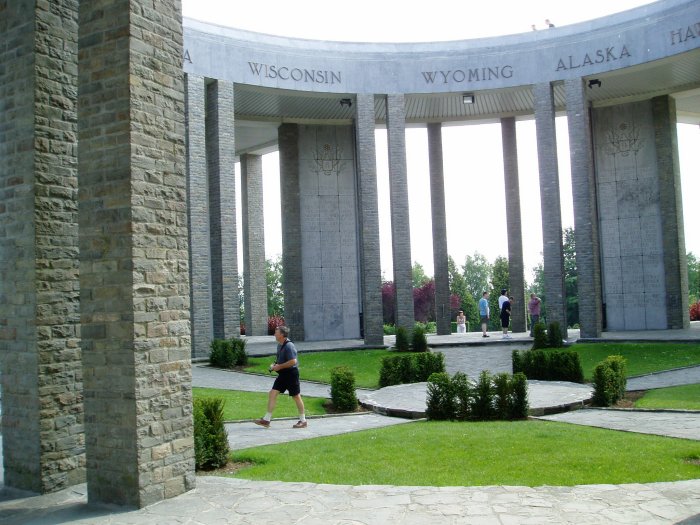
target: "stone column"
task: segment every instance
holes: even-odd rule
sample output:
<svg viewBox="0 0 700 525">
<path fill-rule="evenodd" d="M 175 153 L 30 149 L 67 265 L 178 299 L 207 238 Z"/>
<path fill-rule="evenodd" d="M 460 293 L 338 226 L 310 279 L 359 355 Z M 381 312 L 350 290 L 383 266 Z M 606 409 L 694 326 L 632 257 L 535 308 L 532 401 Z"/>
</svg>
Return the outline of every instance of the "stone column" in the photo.
<svg viewBox="0 0 700 525">
<path fill-rule="evenodd" d="M 299 175 L 299 126 L 295 124 L 282 124 L 278 130 L 281 198 L 282 239 L 283 257 L 282 255 L 285 321 L 291 332 L 291 338 L 298 341 L 305 340 L 304 323 L 304 306 L 301 231 L 301 221 Z"/>
<path fill-rule="evenodd" d="M 514 303 L 511 308 L 511 327 L 513 332 L 523 332 L 527 330 L 524 268 L 519 183 L 516 125 L 514 117 L 501 118 L 502 143 L 503 155 L 507 228 L 509 275 L 509 292 L 514 298 Z"/>
<path fill-rule="evenodd" d="M 2 374 L 2 426 L 4 481 L 5 486 L 41 493 L 56 491 L 85 480 L 81 356 L 79 334 L 79 281 L 77 191 L 77 108 L 78 14 L 76 1 L 4 2 L 0 10 L 0 171 L 0 370 Z"/>
<path fill-rule="evenodd" d="M 451 317 L 448 261 L 446 216 L 441 123 L 432 123 L 427 125 L 430 178 L 431 206 L 435 292 L 437 335 L 449 335 L 451 331 Z"/>
<path fill-rule="evenodd" d="M 555 112 L 552 88 L 548 82 L 534 85 L 535 113 L 540 185 L 543 239 L 543 257 L 547 323 L 559 322 L 563 336 L 567 337 L 566 299 L 564 281 L 562 230 L 556 141 Z"/>
<path fill-rule="evenodd" d="M 589 106 L 585 94 L 585 81 L 581 79 L 565 80 L 567 103 L 567 117 L 568 121 L 574 213 L 578 296 L 581 337 L 595 338 L 600 336 L 602 328 L 602 304 L 600 250 L 594 169 L 593 164 L 593 152 Z"/>
<path fill-rule="evenodd" d="M 403 327 L 412 332 L 415 320 L 413 301 L 412 266 L 411 259 L 410 222 L 407 173 L 405 135 L 405 102 L 403 94 L 395 94 L 386 96 L 387 132 L 390 187 L 391 227 L 392 237 L 393 271 L 395 290 L 395 322 L 397 327 Z"/>
<path fill-rule="evenodd" d="M 374 96 L 370 94 L 358 94 L 356 100 L 356 138 L 358 185 L 360 250 L 361 268 L 361 280 L 363 323 L 363 336 L 366 345 L 383 345 L 383 319 L 381 289 L 381 273 L 377 183 L 375 133 L 375 115 Z"/>
<path fill-rule="evenodd" d="M 687 329 L 689 325 L 687 258 L 685 249 L 682 201 L 677 138 L 675 101 L 672 97 L 665 95 L 651 99 L 658 172 L 663 254 L 663 262 L 665 273 L 667 323 L 669 329 Z"/>
<path fill-rule="evenodd" d="M 204 78 L 186 74 L 186 97 L 187 185 L 189 240 L 190 254 L 189 258 L 191 290 L 190 298 L 191 320 L 192 358 L 208 357 L 210 350 L 210 344 L 213 337 L 213 328 L 211 286 L 211 272 L 208 181 L 206 159 L 205 132 L 205 85 Z"/>
<path fill-rule="evenodd" d="M 79 196 L 81 316 L 85 406 L 88 502 L 142 507 L 182 493 L 195 487 L 191 383 L 187 216 L 186 205 L 184 94 L 182 67 L 182 21 L 179 1 L 115 0 L 109 3 L 80 2 L 79 109 Z"/>
<path fill-rule="evenodd" d="M 246 336 L 267 335 L 267 290 L 264 234 L 262 157 L 258 155 L 245 154 L 240 156 L 241 174 L 241 192 L 243 243 L 243 257 L 245 314 Z"/>
<path fill-rule="evenodd" d="M 238 291 L 238 266 L 236 220 L 235 175 L 234 117 L 233 83 L 226 81 L 218 80 L 208 84 L 206 90 L 206 143 L 209 184 L 209 202 L 211 249 L 211 270 L 213 333 L 214 338 L 228 338 L 240 336 L 240 313 Z"/>
</svg>

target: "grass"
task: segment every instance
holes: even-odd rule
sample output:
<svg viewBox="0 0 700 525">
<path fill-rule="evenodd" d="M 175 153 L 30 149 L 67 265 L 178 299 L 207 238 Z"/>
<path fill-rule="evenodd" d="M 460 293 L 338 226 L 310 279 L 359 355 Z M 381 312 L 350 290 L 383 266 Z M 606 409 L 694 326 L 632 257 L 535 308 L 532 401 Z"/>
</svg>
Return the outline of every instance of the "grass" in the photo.
<svg viewBox="0 0 700 525">
<path fill-rule="evenodd" d="M 700 365 L 700 345 L 688 343 L 577 343 L 569 347 L 579 354 L 586 381 L 592 381 L 594 367 L 610 355 L 618 354 L 625 357 L 628 377 L 693 365 Z"/>
<path fill-rule="evenodd" d="M 355 376 L 355 384 L 357 388 L 378 388 L 379 382 L 379 374 L 382 359 L 387 356 L 396 355 L 395 351 L 379 349 L 369 350 L 338 351 L 326 352 L 313 352 L 305 353 L 299 357 L 299 366 L 300 376 L 302 380 L 316 381 L 330 384 L 331 369 L 338 366 L 348 366 L 353 372 Z M 251 372 L 267 373 L 269 364 L 274 361 L 274 357 L 251 357 L 248 362 L 251 366 L 245 369 Z"/>
<path fill-rule="evenodd" d="M 255 464 L 238 472 L 235 477 L 248 479 L 358 485 L 387 484 L 416 486 L 555 485 L 642 483 L 700 478 L 700 442 L 540 421 L 461 423 L 451 422 L 419 422 L 366 431 L 245 450 L 233 454 L 234 461 L 249 461 Z"/>
<path fill-rule="evenodd" d="M 228 421 L 259 418 L 265 415 L 268 397 L 267 393 L 248 392 L 194 387 L 193 392 L 193 399 L 199 399 L 217 397 L 223 398 L 225 402 L 224 409 L 224 419 Z M 274 417 L 293 417 L 299 415 L 294 402 L 288 395 L 280 395 L 277 401 L 277 406 L 274 413 Z M 328 400 L 323 398 L 303 397 L 306 415 L 321 415 L 327 413 L 322 404 Z"/>
<path fill-rule="evenodd" d="M 641 398 L 635 402 L 635 408 L 666 409 L 700 410 L 700 384 L 695 384 L 650 390 Z"/>
</svg>

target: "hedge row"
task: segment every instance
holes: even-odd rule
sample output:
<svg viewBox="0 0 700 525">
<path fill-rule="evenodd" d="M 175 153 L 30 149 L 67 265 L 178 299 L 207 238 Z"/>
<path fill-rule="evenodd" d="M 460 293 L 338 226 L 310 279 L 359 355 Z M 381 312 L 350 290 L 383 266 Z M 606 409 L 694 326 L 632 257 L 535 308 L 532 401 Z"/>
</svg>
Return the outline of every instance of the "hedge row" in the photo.
<svg viewBox="0 0 700 525">
<path fill-rule="evenodd" d="M 211 350 L 209 358 L 211 365 L 220 368 L 233 368 L 237 366 L 244 366 L 248 364 L 248 356 L 246 350 L 246 340 L 238 338 L 232 338 L 230 339 L 214 339 L 211 344 Z"/>
<path fill-rule="evenodd" d="M 523 372 L 528 379 L 551 381 L 567 381 L 579 383 L 584 383 L 584 374 L 578 353 L 571 351 L 543 350 L 539 349 L 520 352 L 515 349 L 512 353 L 513 374 Z"/>
<path fill-rule="evenodd" d="M 441 353 L 433 353 L 427 352 L 424 353 L 389 356 L 383 358 L 380 371 L 379 386 L 382 388 L 387 386 L 427 381 L 432 373 L 445 371 L 444 355 Z"/>
<path fill-rule="evenodd" d="M 518 373 L 512 376 L 504 372 L 493 376 L 486 370 L 481 372 L 478 383 L 472 385 L 464 373 L 458 372 L 451 379 L 447 373 L 434 373 L 429 377 L 427 391 L 428 395 L 426 415 L 428 419 L 437 420 L 504 420 L 522 419 L 527 418 L 529 409 L 527 389 L 527 379 L 524 374 Z"/>
</svg>

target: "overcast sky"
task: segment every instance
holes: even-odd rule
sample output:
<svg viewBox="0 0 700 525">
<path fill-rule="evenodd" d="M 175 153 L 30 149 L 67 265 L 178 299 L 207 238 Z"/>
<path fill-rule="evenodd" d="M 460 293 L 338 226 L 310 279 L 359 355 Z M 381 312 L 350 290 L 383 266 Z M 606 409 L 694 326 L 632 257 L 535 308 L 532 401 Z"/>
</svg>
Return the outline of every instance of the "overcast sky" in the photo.
<svg viewBox="0 0 700 525">
<path fill-rule="evenodd" d="M 478 2 L 439 0 L 416 4 L 391 0 L 359 0 L 343 3 L 316 0 L 241 2 L 214 0 L 182 0 L 184 16 L 225 26 L 290 37 L 329 40 L 377 42 L 411 42 L 467 39 L 531 31 L 531 24 L 544 31 L 546 19 L 559 26 L 592 19 L 650 3 L 637 0 L 589 0 L 585 2 L 570 2 L 562 0 Z M 497 123 L 443 127 L 443 141 L 448 239 L 448 253 L 461 265 L 466 256 L 479 251 L 492 261 L 499 255 L 507 256 L 505 202 L 500 127 Z M 429 276 L 433 272 L 428 168 L 427 133 L 425 128 L 408 128 L 406 137 L 410 202 L 412 259 L 423 265 Z M 534 120 L 517 122 L 518 155 L 521 196 L 521 209 L 526 278 L 531 281 L 531 269 L 541 260 L 542 236 Z M 679 145 L 684 200 L 686 249 L 700 255 L 700 228 L 693 228 L 690 219 L 693 203 L 689 197 L 700 195 L 700 126 L 679 125 Z M 263 156 L 265 215 L 266 257 L 273 257 L 281 253 L 278 157 L 276 153 Z M 382 257 L 382 269 L 387 279 L 392 279 L 387 150 L 385 132 L 379 129 L 376 135 Z M 573 218 L 566 118 L 558 117 L 557 130 L 563 227 L 573 226 Z"/>
</svg>

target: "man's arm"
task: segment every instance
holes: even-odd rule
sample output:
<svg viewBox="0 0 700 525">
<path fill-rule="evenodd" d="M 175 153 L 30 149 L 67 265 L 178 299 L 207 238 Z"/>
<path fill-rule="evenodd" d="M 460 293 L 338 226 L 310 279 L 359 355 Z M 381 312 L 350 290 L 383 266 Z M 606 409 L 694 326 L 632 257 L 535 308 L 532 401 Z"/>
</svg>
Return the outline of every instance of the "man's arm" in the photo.
<svg viewBox="0 0 700 525">
<path fill-rule="evenodd" d="M 273 371 L 277 371 L 295 366 L 297 364 L 297 360 L 298 359 L 294 358 L 286 362 L 281 364 L 274 364 L 272 368 Z"/>
</svg>

